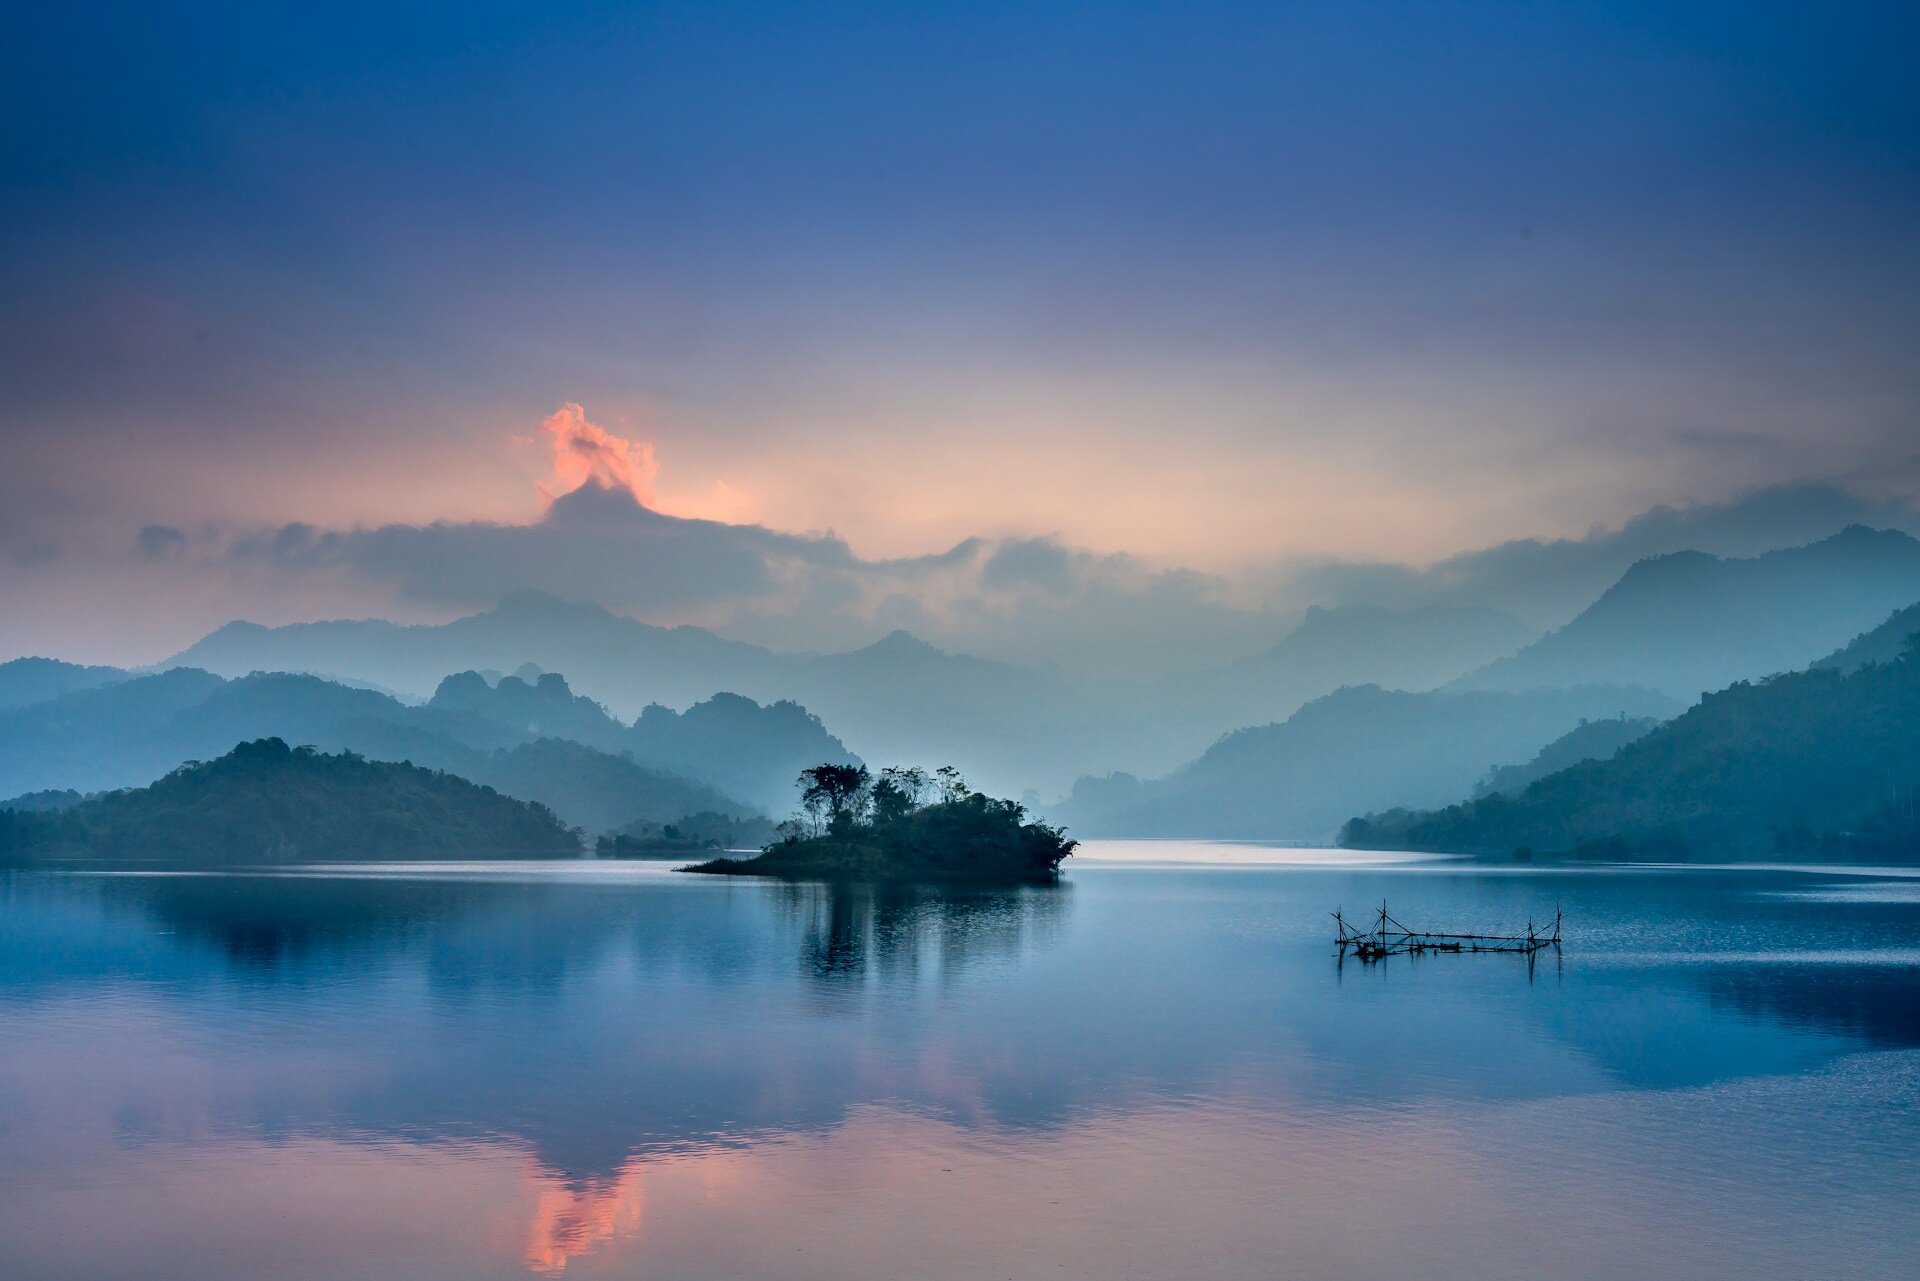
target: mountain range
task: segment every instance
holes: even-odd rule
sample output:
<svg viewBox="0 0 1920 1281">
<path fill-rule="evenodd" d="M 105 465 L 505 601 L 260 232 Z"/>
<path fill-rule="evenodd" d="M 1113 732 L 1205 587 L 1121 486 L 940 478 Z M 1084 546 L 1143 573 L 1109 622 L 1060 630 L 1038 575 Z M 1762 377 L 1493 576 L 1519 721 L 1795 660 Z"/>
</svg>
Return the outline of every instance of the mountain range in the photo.
<svg viewBox="0 0 1920 1281">
<path fill-rule="evenodd" d="M 845 654 L 782 654 L 691 627 L 662 628 L 536 592 L 520 592 L 488 611 L 440 625 L 405 625 L 376 620 L 306 623 L 270 628 L 243 622 L 230 623 L 163 662 L 238 677 L 256 671 L 310 672 L 426 697 L 446 672 L 517 669 L 525 664 L 568 673 L 572 684 L 625 716 L 646 716 L 652 706 L 687 706 L 723 691 L 768 703 L 792 700 L 815 712 L 864 758 L 890 763 L 953 764 L 990 791 L 1058 790 L 1086 770 L 1167 770 L 1196 754 L 1219 735 L 1256 719 L 1286 716 L 1307 700 L 1347 684 L 1372 682 L 1426 689 L 1513 649 L 1532 635 L 1519 622 L 1490 609 L 1443 607 L 1402 611 L 1366 605 L 1312 611 L 1271 649 L 1220 670 L 1153 682 L 1104 682 L 1059 671 L 947 653 L 901 630 Z"/>
<path fill-rule="evenodd" d="M 490 686 L 476 673 L 455 674 L 423 707 L 307 674 L 259 673 L 231 680 L 193 668 L 175 668 L 0 711 L 0 795 L 63 789 L 90 792 L 145 785 L 187 760 L 217 757 L 238 742 L 264 737 L 448 770 L 516 797 L 548 804 L 569 822 L 602 832 L 637 821 L 667 822 L 701 810 L 742 816 L 790 809 L 793 779 L 807 765 L 855 759 L 816 719 L 791 704 L 762 707 L 738 696 L 709 700 L 678 714 L 658 708 L 629 726 L 571 691 L 562 677 L 548 673 L 533 684 L 508 676 Z M 0 687 L 9 680 L 11 664 L 0 665 Z"/>
<path fill-rule="evenodd" d="M 1526 756 L 1589 719 L 1622 716 L 1666 716 L 1680 710 L 1674 699 L 1647 689 L 1597 686 L 1520 692 L 1394 691 L 1367 686 L 1345 688 L 1304 706 L 1286 721 L 1238 731 L 1223 738 L 1192 763 L 1159 780 L 1144 781 L 1125 774 L 1083 779 L 1049 816 L 1082 836 L 1175 836 L 1326 841 L 1352 813 L 1393 805 L 1435 805 L 1464 795 L 1492 766 Z"/>
<path fill-rule="evenodd" d="M 1909 645 L 1896 659 L 1846 668 L 1834 663 L 1729 686 L 1604 759 L 1588 760 L 1538 779 L 1516 794 L 1495 794 L 1428 812 L 1400 809 L 1353 820 L 1342 832 L 1343 844 L 1505 857 L 1517 851 L 1605 857 L 1756 857 L 1819 854 L 1915 858 L 1920 852 L 1920 645 Z"/>
<path fill-rule="evenodd" d="M 1891 611 L 1920 601 L 1920 541 L 1902 532 L 1853 525 L 1819 542 L 1744 559 L 1729 559 L 1684 551 L 1639 561 L 1590 606 L 1562 628 L 1455 681 L 1451 688 L 1508 691 L 1596 683 L 1638 683 L 1690 701 L 1731 683 L 1804 667 L 1885 619 Z"/>
<path fill-rule="evenodd" d="M 690 811 L 785 813 L 798 769 L 827 760 L 957 766 L 990 792 L 1069 792 L 1052 813 L 1083 835 L 1224 835 L 1320 839 L 1355 812 L 1443 806 L 1481 788 L 1514 793 L 1580 759 L 1605 756 L 1714 688 L 1818 664 L 1846 671 L 1899 652 L 1920 619 L 1920 541 L 1853 525 L 1809 545 L 1735 559 L 1684 551 L 1638 561 L 1584 611 L 1545 637 L 1497 610 L 1454 606 L 1315 608 L 1268 649 L 1221 668 L 1128 685 L 942 651 L 902 630 L 845 654 L 784 654 L 691 627 L 659 627 L 536 592 L 520 592 L 489 611 L 435 626 L 356 621 L 222 627 L 147 675 L 33 659 L 0 665 L 0 794 L 126 786 L 261 734 L 433 764 L 547 804 L 594 830 L 671 821 Z"/>
</svg>

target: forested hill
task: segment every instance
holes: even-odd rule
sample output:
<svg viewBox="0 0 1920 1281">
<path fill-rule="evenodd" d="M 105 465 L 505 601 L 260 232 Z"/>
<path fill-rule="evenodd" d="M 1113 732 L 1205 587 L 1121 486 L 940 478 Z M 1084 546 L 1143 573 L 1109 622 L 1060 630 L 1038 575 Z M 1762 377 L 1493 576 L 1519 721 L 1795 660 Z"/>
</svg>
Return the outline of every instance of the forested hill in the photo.
<svg viewBox="0 0 1920 1281">
<path fill-rule="evenodd" d="M 581 852 L 580 838 L 543 806 L 518 801 L 455 776 L 414 766 L 371 761 L 350 753 L 334 756 L 265 739 L 239 745 L 217 761 L 186 764 L 148 787 L 105 794 L 53 814 L 0 811 L 0 859 L 82 856 L 220 863 L 486 855 L 571 856 Z"/>
<path fill-rule="evenodd" d="M 1845 646 L 1812 666 L 1850 671 L 1871 662 L 1883 662 L 1895 660 L 1906 650 L 1913 637 L 1920 634 L 1920 604 L 1914 604 L 1896 611 L 1883 623 L 1857 637 Z"/>
<path fill-rule="evenodd" d="M 1920 857 L 1920 820 L 1912 817 L 1920 778 L 1920 650 L 1910 646 L 1901 658 L 1849 671 L 1818 669 L 1734 684 L 1605 760 L 1586 761 L 1534 782 L 1517 796 L 1495 795 L 1425 813 L 1394 812 L 1355 820 L 1342 832 L 1343 845 L 1507 856 L 1517 850 L 1602 856 L 1792 856 L 1820 853 L 1907 858 Z"/>
</svg>

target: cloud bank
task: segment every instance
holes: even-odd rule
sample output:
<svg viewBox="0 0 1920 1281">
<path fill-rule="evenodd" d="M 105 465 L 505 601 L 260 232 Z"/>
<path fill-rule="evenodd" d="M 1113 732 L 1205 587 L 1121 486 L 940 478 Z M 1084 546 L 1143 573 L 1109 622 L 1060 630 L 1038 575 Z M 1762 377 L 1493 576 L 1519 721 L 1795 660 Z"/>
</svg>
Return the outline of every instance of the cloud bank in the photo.
<svg viewBox="0 0 1920 1281">
<path fill-rule="evenodd" d="M 488 608 L 510 593 L 531 588 L 598 603 L 658 623 L 694 623 L 783 650 L 847 649 L 901 627 L 953 649 L 1025 662 L 1053 662 L 1108 674 L 1165 672 L 1226 662 L 1275 643 L 1309 604 L 1478 605 L 1502 610 L 1538 628 L 1557 626 L 1594 599 L 1636 560 L 1685 548 L 1741 557 L 1821 538 L 1852 522 L 1920 529 L 1911 502 L 1866 497 L 1836 484 L 1812 481 L 1758 490 L 1729 503 L 1655 508 L 1615 528 L 1598 528 L 1579 539 L 1518 539 L 1423 566 L 1346 562 L 1276 562 L 1234 577 L 1151 564 L 1133 556 L 1076 548 L 1056 536 L 972 537 L 935 553 L 903 558 L 865 558 L 834 533 L 803 534 L 666 513 L 656 507 L 659 469 L 651 446 L 607 432 L 570 402 L 542 423 L 555 465 L 548 509 L 532 523 L 444 522 L 333 529 L 295 523 L 237 538 L 224 551 L 229 562 L 282 575 L 376 585 L 417 608 L 440 613 Z M 148 530 L 141 547 L 148 560 L 178 558 L 185 545 Z"/>
<path fill-rule="evenodd" d="M 545 509 L 526 522 L 476 520 L 335 527 L 300 521 L 256 529 L 148 525 L 104 568 L 79 554 L 24 541 L 10 549 L 15 586 L 59 584 L 67 604 L 91 587 L 94 610 L 136 599 L 185 615 L 181 644 L 236 614 L 272 623 L 345 614 L 435 621 L 488 608 L 526 588 L 588 601 L 658 624 L 694 624 L 783 651 L 848 650 L 901 627 L 948 649 L 1025 663 L 1051 663 L 1104 676 L 1154 676 L 1224 664 L 1276 644 L 1310 605 L 1476 605 L 1502 610 L 1539 630 L 1559 625 L 1594 599 L 1636 560 L 1685 548 L 1738 557 L 1813 541 L 1854 522 L 1920 531 L 1915 505 L 1902 498 L 1865 496 L 1835 482 L 1809 481 L 1757 490 L 1726 503 L 1660 507 L 1577 539 L 1517 539 L 1422 566 L 1381 562 L 1279 560 L 1221 575 L 1075 546 L 1056 535 L 963 538 L 931 554 L 867 557 L 834 532 L 800 533 L 665 510 L 653 446 L 606 430 L 570 401 L 540 423 L 553 474 L 537 487 Z M 93 659 L 146 662 L 153 654 L 90 652 Z"/>
</svg>

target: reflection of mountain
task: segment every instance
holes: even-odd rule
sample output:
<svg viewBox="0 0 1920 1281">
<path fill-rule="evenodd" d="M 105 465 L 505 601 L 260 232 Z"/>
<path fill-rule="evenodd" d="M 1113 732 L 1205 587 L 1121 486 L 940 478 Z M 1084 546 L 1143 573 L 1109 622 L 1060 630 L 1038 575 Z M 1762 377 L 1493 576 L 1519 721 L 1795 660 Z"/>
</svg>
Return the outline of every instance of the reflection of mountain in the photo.
<svg viewBox="0 0 1920 1281">
<path fill-rule="evenodd" d="M 1920 969 L 1909 963 L 1818 968 L 1783 965 L 1710 966 L 1702 971 L 1700 981 L 1711 998 L 1761 1016 L 1857 1039 L 1878 1048 L 1906 1048 L 1920 1046 Z"/>
<path fill-rule="evenodd" d="M 1221 1094 L 1321 1112 L 1412 1098 L 1531 1098 L 1626 1083 L 1698 1083 L 1807 1061 L 1863 1039 L 1891 1045 L 1915 1031 L 1873 1005 L 1913 997 L 1893 983 L 1845 992 L 1858 966 L 1783 967 L 1749 983 L 1726 965 L 1598 966 L 1571 948 L 1564 978 L 1496 958 L 1336 974 L 1318 913 L 1387 893 L 1425 918 L 1492 926 L 1581 894 L 1581 929 L 1615 940 L 1670 926 L 1694 942 L 1723 929 L 1726 901 L 1754 882 L 1677 887 L 1671 877 L 1463 877 L 1402 874 L 1104 871 L 1061 892 L 939 893 L 709 882 L 654 872 L 575 865 L 562 874 L 507 865 L 408 875 L 13 877 L 0 895 L 0 1009 L 15 1030 L 37 1016 L 90 1045 L 89 1087 L 62 1104 L 166 1125 L 169 1091 L 191 1095 L 194 1133 L 307 1133 L 353 1141 L 508 1145 L 540 1166 L 511 1248 L 556 1268 L 632 1221 L 643 1165 L 837 1128 L 875 1106 L 971 1130 L 1054 1134 L 1095 1117 Z M 1743 915 L 1745 948 L 1776 938 L 1815 948 L 1855 918 L 1807 907 L 1777 903 Z"/>
</svg>

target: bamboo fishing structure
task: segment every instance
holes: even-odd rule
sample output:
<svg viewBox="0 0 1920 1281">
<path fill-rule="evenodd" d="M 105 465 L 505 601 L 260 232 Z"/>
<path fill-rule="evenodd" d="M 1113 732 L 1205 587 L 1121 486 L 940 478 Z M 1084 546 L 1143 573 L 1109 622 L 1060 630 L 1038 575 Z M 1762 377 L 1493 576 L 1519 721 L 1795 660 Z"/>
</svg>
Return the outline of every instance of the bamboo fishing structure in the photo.
<svg viewBox="0 0 1920 1281">
<path fill-rule="evenodd" d="M 1536 927 L 1530 919 L 1523 934 L 1506 936 L 1436 932 L 1411 929 L 1391 916 L 1384 901 L 1367 929 L 1362 930 L 1347 921 L 1339 909 L 1332 913 L 1336 923 L 1336 942 L 1343 960 L 1350 952 L 1358 961 L 1371 963 L 1392 955 L 1433 953 L 1492 952 L 1534 954 L 1549 947 L 1557 950 L 1561 942 L 1561 913 L 1557 910 L 1550 929 Z"/>
</svg>

